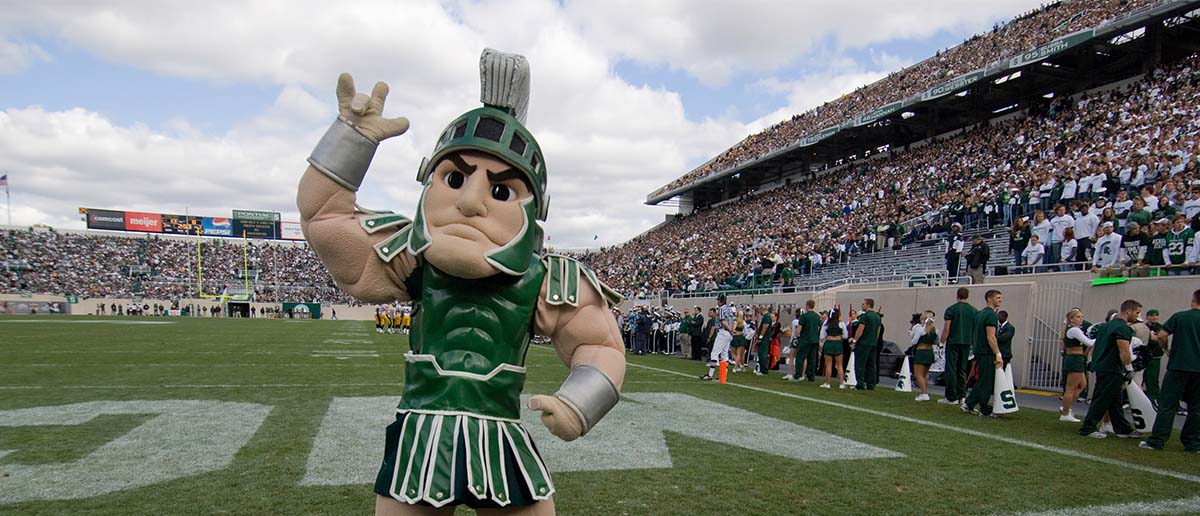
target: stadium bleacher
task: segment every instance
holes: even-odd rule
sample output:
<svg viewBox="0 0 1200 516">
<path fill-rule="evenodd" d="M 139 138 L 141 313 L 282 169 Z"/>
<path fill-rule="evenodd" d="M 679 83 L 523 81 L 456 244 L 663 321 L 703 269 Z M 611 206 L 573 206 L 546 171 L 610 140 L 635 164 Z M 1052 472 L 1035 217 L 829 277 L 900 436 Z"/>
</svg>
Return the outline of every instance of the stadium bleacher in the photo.
<svg viewBox="0 0 1200 516">
<path fill-rule="evenodd" d="M 786 181 L 680 217 L 622 244 L 584 257 L 608 283 L 626 295 L 649 296 L 662 292 L 729 290 L 779 284 L 794 274 L 796 286 L 825 283 L 849 276 L 862 277 L 945 270 L 943 237 L 954 221 L 969 229 L 1007 230 L 1013 219 L 1075 200 L 1106 198 L 1116 211 L 1096 214 L 1123 229 L 1129 203 L 1113 203 L 1119 193 L 1151 197 L 1160 208 L 1146 211 L 1155 219 L 1185 212 L 1194 227 L 1200 228 L 1200 202 L 1189 192 L 1200 185 L 1196 149 L 1198 104 L 1196 98 L 1199 59 L 1193 54 L 1151 69 L 1139 80 L 1078 92 L 1065 92 L 1021 112 L 959 129 L 956 134 L 941 136 L 790 182 Z M 990 266 L 1013 264 L 1006 233 L 989 232 Z M 1004 30 L 980 39 L 1008 49 Z M 1080 6 L 1076 1 L 1041 10 L 1039 16 Z M 1121 3 L 1122 8 L 1136 8 L 1135 3 Z"/>
<path fill-rule="evenodd" d="M 249 270 L 254 300 L 261 302 L 301 301 L 354 304 L 354 300 L 339 290 L 320 261 L 307 245 L 250 240 L 244 244 L 241 240 L 203 239 L 201 260 L 197 263 L 197 244 L 195 238 L 118 234 L 99 232 L 86 233 L 57 231 L 47 228 L 31 228 L 26 230 L 0 229 L 0 259 L 26 264 L 19 270 L 0 269 L 0 292 L 11 293 L 26 291 L 42 294 L 68 294 L 86 298 L 126 298 L 137 295 L 147 298 L 166 300 L 197 296 L 200 291 L 199 277 L 203 277 L 203 291 L 209 294 L 234 293 L 244 288 L 243 273 Z M 144 267 L 146 274 L 135 273 Z M 202 276 L 196 269 L 203 266 Z M 243 263 L 244 253 L 248 263 Z"/>
<path fill-rule="evenodd" d="M 1148 0 L 1067 0 L 1051 3 L 998 25 L 987 33 L 975 35 L 956 46 L 843 96 L 751 135 L 716 157 L 659 189 L 656 193 L 670 191 L 768 153 L 788 146 L 824 128 L 858 116 L 892 101 L 899 100 L 938 83 L 976 69 L 994 61 L 1038 46 L 1083 28 L 1096 26 L 1102 22 L 1153 3 Z"/>
</svg>

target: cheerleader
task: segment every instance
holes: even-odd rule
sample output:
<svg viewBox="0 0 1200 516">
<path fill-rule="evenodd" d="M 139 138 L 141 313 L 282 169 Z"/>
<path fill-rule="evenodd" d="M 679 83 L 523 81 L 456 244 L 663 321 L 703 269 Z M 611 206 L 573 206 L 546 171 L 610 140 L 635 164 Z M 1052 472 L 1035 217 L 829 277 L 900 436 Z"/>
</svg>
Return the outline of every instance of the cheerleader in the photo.
<svg viewBox="0 0 1200 516">
<path fill-rule="evenodd" d="M 840 390 L 847 387 L 841 382 L 846 372 L 842 361 L 843 349 L 843 338 L 846 334 L 846 325 L 840 321 L 840 310 L 835 309 L 830 314 L 821 332 L 821 338 L 823 342 L 823 347 L 826 381 L 819 388 L 831 389 L 830 384 L 835 367 Z"/>
<path fill-rule="evenodd" d="M 1074 416 L 1071 408 L 1078 397 L 1086 386 L 1086 379 L 1085 375 L 1087 358 L 1087 352 L 1096 342 L 1086 334 L 1082 328 L 1084 320 L 1084 314 L 1080 309 L 1074 308 L 1068 312 L 1066 319 L 1067 323 L 1062 339 L 1062 367 L 1067 379 L 1062 403 L 1059 421 L 1076 423 L 1081 421 Z"/>
<path fill-rule="evenodd" d="M 930 367 L 934 361 L 934 346 L 938 341 L 935 323 L 936 313 L 927 310 L 922 313 L 910 331 L 912 342 L 916 347 L 913 354 L 914 376 L 920 393 L 914 400 L 919 401 L 930 401 L 927 379 Z"/>
</svg>

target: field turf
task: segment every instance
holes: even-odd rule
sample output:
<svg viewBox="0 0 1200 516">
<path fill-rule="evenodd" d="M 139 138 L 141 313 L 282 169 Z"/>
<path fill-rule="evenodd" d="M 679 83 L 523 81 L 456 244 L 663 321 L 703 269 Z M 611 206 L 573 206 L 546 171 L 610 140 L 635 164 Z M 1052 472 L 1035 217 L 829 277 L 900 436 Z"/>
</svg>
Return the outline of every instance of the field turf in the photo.
<svg viewBox="0 0 1200 516">
<path fill-rule="evenodd" d="M 0 514 L 44 515 L 207 514 L 371 514 L 375 498 L 368 483 L 327 486 L 303 484 L 316 437 L 334 398 L 399 396 L 406 337 L 376 334 L 369 322 L 0 316 Z M 1138 449 L 1136 440 L 1081 438 L 1076 426 L 1059 422 L 1053 413 L 1029 409 L 998 419 L 969 416 L 953 406 L 914 402 L 908 393 L 823 390 L 812 384 L 789 384 L 771 376 L 733 375 L 730 386 L 698 381 L 700 363 L 662 356 L 631 357 L 624 393 L 678 393 L 725 406 L 733 419 L 740 409 L 892 452 L 892 457 L 804 461 L 696 437 L 694 432 L 667 431 L 671 467 L 554 473 L 559 514 L 644 514 L 667 515 L 724 514 L 1003 514 L 1059 510 L 1063 514 L 1092 514 L 1101 506 L 1124 504 L 1103 514 L 1195 513 L 1200 510 L 1200 456 L 1184 453 L 1176 435 L 1162 453 Z M 155 414 L 106 414 L 74 424 L 12 426 L 10 411 L 87 402 L 135 400 L 209 400 L 252 403 L 272 408 L 228 465 L 217 470 L 89 497 L 53 500 L 65 488 L 62 475 L 47 479 L 36 501 L 2 502 L 16 490 L 13 471 L 78 461 L 154 419 Z M 529 351 L 527 393 L 552 393 L 568 372 L 550 349 L 536 346 Z M 810 447 L 802 438 L 781 437 L 779 446 Z M 162 325 L 116 324 L 143 321 L 170 322 Z M 382 452 L 382 427 L 363 430 L 378 435 Z M 87 486 L 94 478 L 66 479 Z M 647 409 L 639 417 L 662 417 Z M 377 461 L 362 467 L 374 471 Z"/>
</svg>

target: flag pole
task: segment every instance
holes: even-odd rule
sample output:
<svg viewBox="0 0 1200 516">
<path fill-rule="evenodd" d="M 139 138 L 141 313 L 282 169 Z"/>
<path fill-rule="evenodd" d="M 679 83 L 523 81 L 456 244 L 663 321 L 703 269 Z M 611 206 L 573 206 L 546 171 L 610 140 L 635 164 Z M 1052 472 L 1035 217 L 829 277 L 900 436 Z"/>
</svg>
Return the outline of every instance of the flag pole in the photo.
<svg viewBox="0 0 1200 516">
<path fill-rule="evenodd" d="M 6 179 L 5 185 L 6 197 L 7 221 L 9 226 L 12 226 L 11 209 L 11 205 L 10 188 Z M 7 179 L 7 171 L 3 174 Z"/>
</svg>

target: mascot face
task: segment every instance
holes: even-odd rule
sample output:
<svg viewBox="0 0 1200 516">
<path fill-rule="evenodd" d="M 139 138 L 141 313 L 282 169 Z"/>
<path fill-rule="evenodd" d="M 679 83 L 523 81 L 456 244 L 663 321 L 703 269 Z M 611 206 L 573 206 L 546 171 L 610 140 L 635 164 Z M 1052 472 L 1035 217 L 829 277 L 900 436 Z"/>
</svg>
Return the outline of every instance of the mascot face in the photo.
<svg viewBox="0 0 1200 516">
<path fill-rule="evenodd" d="M 454 276 L 470 279 L 484 278 L 500 272 L 485 256 L 512 241 L 533 221 L 527 219 L 525 206 L 533 196 L 521 173 L 502 161 L 484 152 L 464 151 L 448 155 L 436 164 L 422 202 L 426 226 L 431 244 L 424 251 L 424 258 L 434 266 Z"/>
</svg>

